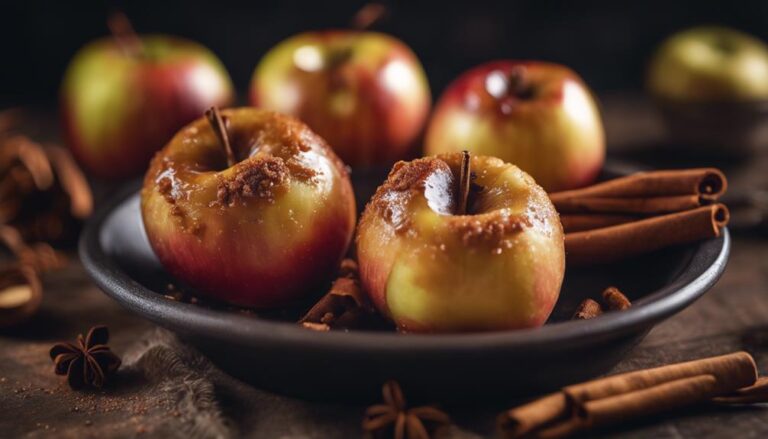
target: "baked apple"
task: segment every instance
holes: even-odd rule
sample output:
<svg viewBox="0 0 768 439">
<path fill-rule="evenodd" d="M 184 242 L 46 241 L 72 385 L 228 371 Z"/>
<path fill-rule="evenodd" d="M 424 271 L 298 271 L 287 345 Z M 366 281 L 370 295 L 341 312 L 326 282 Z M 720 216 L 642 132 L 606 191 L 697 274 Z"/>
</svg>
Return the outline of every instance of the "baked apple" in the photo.
<svg viewBox="0 0 768 439">
<path fill-rule="evenodd" d="M 184 128 L 155 156 L 145 177 L 141 195 L 141 211 L 149 242 L 163 265 L 173 275 L 206 295 L 238 305 L 257 307 L 274 307 L 298 299 L 331 276 L 348 247 L 355 227 L 355 205 L 351 184 L 345 166 L 322 139 L 301 122 L 291 117 L 253 108 L 209 110 L 207 118 L 198 119 Z"/>
<path fill-rule="evenodd" d="M 542 325 L 548 318 L 558 298 L 565 268 L 563 232 L 557 213 L 545 192 L 531 177 L 515 166 L 493 157 L 477 156 L 470 158 L 468 153 L 449 153 L 395 164 L 387 179 L 367 205 L 359 224 L 356 241 L 361 282 L 378 310 L 393 320 L 400 330 L 410 332 L 452 332 L 527 328 Z"/>
</svg>

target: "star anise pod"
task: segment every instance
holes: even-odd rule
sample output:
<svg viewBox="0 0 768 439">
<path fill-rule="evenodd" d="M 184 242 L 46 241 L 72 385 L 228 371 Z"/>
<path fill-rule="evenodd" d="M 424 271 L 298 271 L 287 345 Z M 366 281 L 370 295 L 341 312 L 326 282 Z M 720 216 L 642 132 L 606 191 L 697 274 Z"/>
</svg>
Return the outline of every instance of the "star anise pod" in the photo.
<svg viewBox="0 0 768 439">
<path fill-rule="evenodd" d="M 376 437 L 386 437 L 387 433 L 391 433 L 391 437 L 395 439 L 431 439 L 430 432 L 434 433 L 437 428 L 451 423 L 450 418 L 447 414 L 433 406 L 422 406 L 408 409 L 400 384 L 390 380 L 383 385 L 382 392 L 384 403 L 371 406 L 366 411 L 362 425 L 364 430 L 372 434 Z"/>
<path fill-rule="evenodd" d="M 85 337 L 80 333 L 75 343 L 60 343 L 53 346 L 50 351 L 50 356 L 54 363 L 56 375 L 66 375 L 71 389 L 77 389 L 86 386 L 101 388 L 112 374 L 119 368 L 121 361 L 119 357 L 113 353 L 107 345 L 109 334 L 107 326 L 95 326 L 90 329 Z"/>
</svg>

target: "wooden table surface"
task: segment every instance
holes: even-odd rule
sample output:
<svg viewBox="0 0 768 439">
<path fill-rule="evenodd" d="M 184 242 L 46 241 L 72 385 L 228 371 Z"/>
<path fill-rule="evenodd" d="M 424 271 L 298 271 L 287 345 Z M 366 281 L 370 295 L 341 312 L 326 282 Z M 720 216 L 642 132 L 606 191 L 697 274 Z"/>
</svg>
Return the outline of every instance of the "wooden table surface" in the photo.
<svg viewBox="0 0 768 439">
<path fill-rule="evenodd" d="M 176 416 L 172 401 L 158 403 L 152 393 L 160 391 L 140 378 L 103 391 L 93 392 L 71 392 L 53 372 L 47 351 L 55 341 L 71 338 L 92 324 L 108 322 L 113 334 L 112 347 L 118 353 L 128 350 L 141 334 L 154 326 L 129 313 L 107 298 L 90 282 L 76 261 L 67 268 L 45 277 L 46 294 L 42 310 L 31 322 L 13 330 L 0 332 L 0 437 L 86 437 L 97 434 L 118 437 L 179 437 L 179 427 L 185 420 Z M 754 355 L 761 373 L 768 373 L 768 232 L 735 231 L 731 256 L 726 272 L 716 286 L 693 305 L 659 325 L 614 369 L 619 372 L 745 349 Z M 359 437 L 362 406 L 343 406 L 309 403 L 270 394 L 228 378 L 218 381 L 216 392 L 224 395 L 219 402 L 221 413 L 234 436 L 300 438 Z M 758 157 L 742 163 L 721 164 L 703 161 L 691 153 L 648 153 L 661 137 L 660 125 L 647 103 L 638 97 L 618 95 L 603 98 L 610 153 L 625 160 L 637 160 L 656 167 L 713 164 L 724 166 L 731 183 L 730 192 L 742 193 L 760 188 L 768 190 L 768 157 Z M 626 423 L 616 429 L 600 433 L 599 437 L 624 437 L 635 438 L 768 437 L 768 406 L 701 408 L 647 421 Z M 467 438 L 492 436 L 494 416 L 505 407 L 493 406 L 451 410 L 457 425 L 446 432 L 445 437 Z"/>
</svg>

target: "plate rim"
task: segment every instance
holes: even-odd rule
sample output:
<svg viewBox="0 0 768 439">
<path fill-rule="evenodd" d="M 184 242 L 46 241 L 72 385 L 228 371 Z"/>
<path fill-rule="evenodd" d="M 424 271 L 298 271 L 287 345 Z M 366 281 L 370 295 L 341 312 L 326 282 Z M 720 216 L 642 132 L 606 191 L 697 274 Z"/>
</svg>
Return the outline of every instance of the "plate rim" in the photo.
<svg viewBox="0 0 768 439">
<path fill-rule="evenodd" d="M 501 331 L 466 333 L 416 334 L 360 330 L 319 332 L 308 330 L 294 323 L 271 320 L 170 300 L 140 284 L 114 263 L 101 245 L 101 232 L 107 220 L 116 209 L 137 194 L 141 180 L 127 184 L 113 194 L 87 222 L 79 240 L 78 249 L 80 259 L 88 275 L 103 292 L 123 306 L 145 318 L 174 331 L 179 330 L 208 338 L 246 346 L 255 344 L 294 345 L 307 349 L 328 351 L 353 349 L 368 353 L 392 351 L 428 354 L 449 351 L 476 352 L 480 349 L 503 349 L 541 348 L 552 346 L 571 348 L 619 337 L 649 327 L 682 310 L 708 291 L 717 281 L 725 270 L 731 246 L 731 238 L 727 227 L 723 229 L 720 237 L 695 243 L 696 248 L 686 265 L 672 282 L 636 301 L 631 308 L 620 313 L 607 313 L 598 319 L 557 322 L 535 328 Z M 681 280 L 696 266 L 704 266 L 691 280 Z"/>
</svg>

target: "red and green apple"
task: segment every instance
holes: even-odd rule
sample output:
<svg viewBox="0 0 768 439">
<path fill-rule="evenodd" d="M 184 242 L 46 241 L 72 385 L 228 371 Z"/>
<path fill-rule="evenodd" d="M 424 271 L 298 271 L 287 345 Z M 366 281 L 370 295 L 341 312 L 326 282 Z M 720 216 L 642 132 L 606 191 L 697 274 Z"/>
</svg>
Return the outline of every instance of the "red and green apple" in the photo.
<svg viewBox="0 0 768 439">
<path fill-rule="evenodd" d="M 198 117 L 206 109 L 212 106 L 225 106 L 232 103 L 234 95 L 230 79 L 224 67 L 213 53 L 199 44 L 177 37 L 161 35 L 147 35 L 136 38 L 130 47 L 116 37 L 101 39 L 90 43 L 77 52 L 67 68 L 61 89 L 60 106 L 63 130 L 67 143 L 76 158 L 90 174 L 103 178 L 125 178 L 144 172 L 151 157 L 183 126 Z"/>
<path fill-rule="evenodd" d="M 551 192 L 584 186 L 593 182 L 602 168 L 605 154 L 605 140 L 602 122 L 598 107 L 590 91 L 578 75 L 565 66 L 546 62 L 505 60 L 486 63 L 463 74 L 450 85 L 439 100 L 427 129 L 424 152 L 429 155 L 466 150 L 478 155 L 496 156 L 519 167 L 532 176 L 546 190 Z"/>
<path fill-rule="evenodd" d="M 408 46 L 394 37 L 377 32 L 354 30 L 334 30 L 318 32 L 307 32 L 292 37 L 278 44 L 265 55 L 256 68 L 251 81 L 250 100 L 252 105 L 277 111 L 298 117 L 329 142 L 339 156 L 350 166 L 361 167 L 388 164 L 413 154 L 423 130 L 431 105 L 430 91 L 423 69 L 418 59 Z"/>
</svg>

